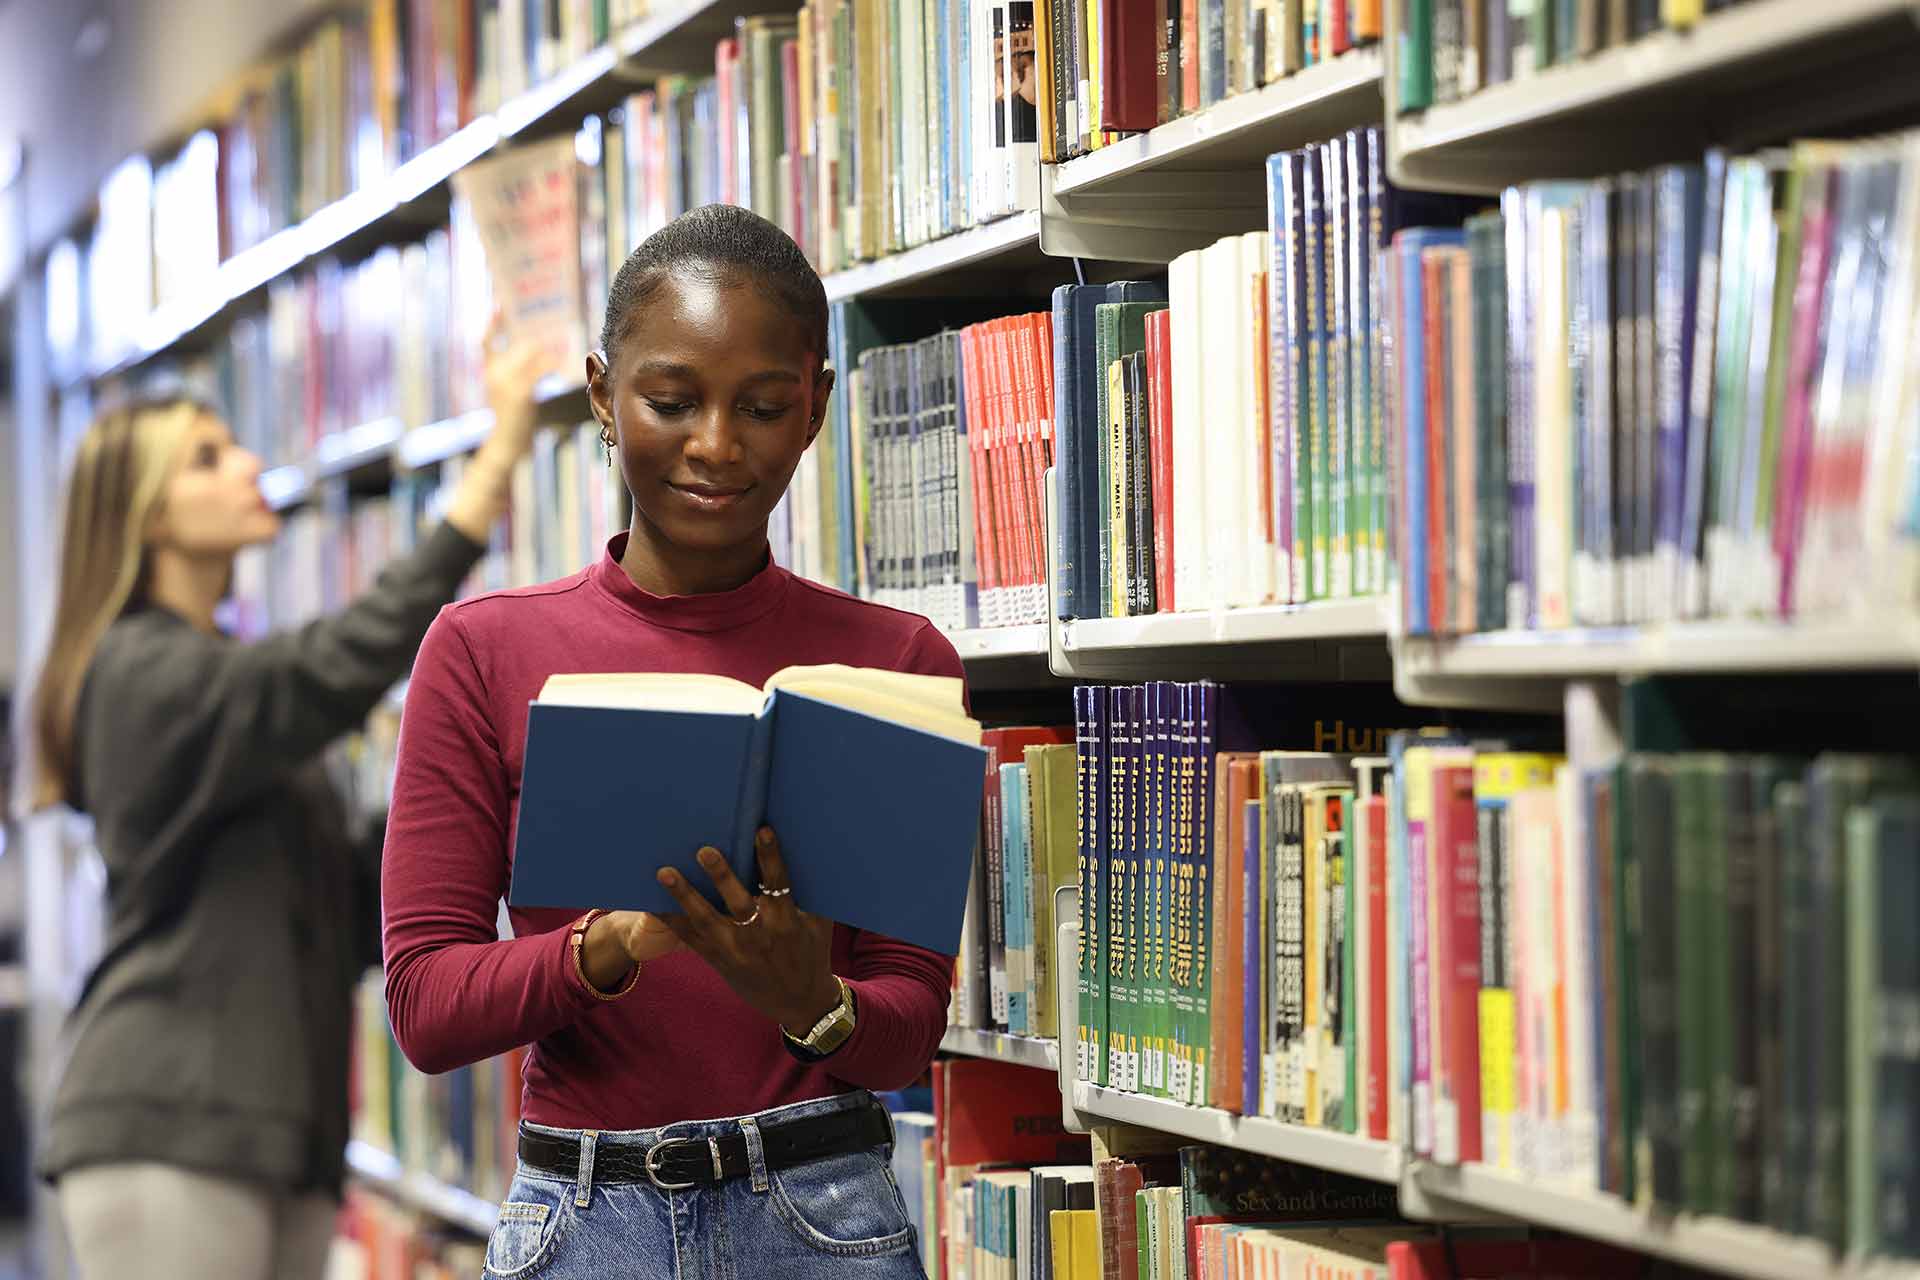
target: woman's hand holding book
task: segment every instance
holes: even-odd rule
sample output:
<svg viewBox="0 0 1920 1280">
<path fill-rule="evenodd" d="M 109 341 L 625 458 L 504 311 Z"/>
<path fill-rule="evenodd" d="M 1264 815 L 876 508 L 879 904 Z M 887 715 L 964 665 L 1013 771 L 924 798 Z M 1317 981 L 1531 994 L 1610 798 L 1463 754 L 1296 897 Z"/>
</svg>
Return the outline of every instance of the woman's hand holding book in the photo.
<svg viewBox="0 0 1920 1280">
<path fill-rule="evenodd" d="M 717 849 L 703 849 L 699 857 L 728 911 L 722 915 L 676 871 L 663 869 L 657 878 L 682 907 L 682 913 L 658 917 L 683 944 L 707 961 L 743 1000 L 794 1036 L 802 1037 L 842 999 L 831 965 L 832 921 L 802 912 L 787 890 L 790 883 L 775 833 L 762 826 L 755 844 L 763 891 L 752 895 L 736 878 Z"/>
</svg>

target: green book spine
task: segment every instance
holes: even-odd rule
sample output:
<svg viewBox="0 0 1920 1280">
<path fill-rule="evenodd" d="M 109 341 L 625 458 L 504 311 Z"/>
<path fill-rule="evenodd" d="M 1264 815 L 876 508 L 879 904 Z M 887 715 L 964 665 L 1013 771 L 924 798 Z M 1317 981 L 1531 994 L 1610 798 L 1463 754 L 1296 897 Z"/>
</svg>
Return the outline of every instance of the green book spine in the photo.
<svg viewBox="0 0 1920 1280">
<path fill-rule="evenodd" d="M 1107 526 L 1102 559 L 1105 571 L 1102 581 L 1105 598 L 1103 616 L 1124 617 L 1128 614 L 1126 592 L 1128 553 L 1129 479 L 1128 474 L 1127 423 L 1124 390 L 1124 360 L 1116 357 L 1103 367 L 1106 390 L 1107 428 L 1103 471 L 1107 479 Z"/>
<path fill-rule="evenodd" d="M 1804 158 L 1798 154 L 1786 173 L 1780 208 L 1771 305 L 1772 322 L 1766 378 L 1762 437 L 1758 444 L 1758 482 L 1752 502 L 1753 522 L 1744 533 L 1759 542 L 1766 542 L 1772 528 L 1777 463 L 1784 411 L 1802 236 L 1802 208 L 1806 174 Z"/>
<path fill-rule="evenodd" d="M 1559 45 L 1556 28 L 1556 0 L 1534 0 L 1532 12 L 1531 33 L 1534 44 L 1535 69 L 1545 68 L 1554 64 Z"/>
<path fill-rule="evenodd" d="M 1876 1064 L 1875 1022 L 1881 995 L 1878 964 L 1881 940 L 1878 935 L 1880 864 L 1877 818 L 1872 808 L 1854 808 L 1847 815 L 1845 837 L 1847 899 L 1850 922 L 1846 940 L 1848 959 L 1846 989 L 1848 1106 L 1847 1235 L 1852 1251 L 1865 1256 L 1878 1248 L 1877 1199 Z M 1897 1142 L 1908 1141 L 1909 1134 L 1891 1138 Z"/>
<path fill-rule="evenodd" d="M 1151 1280 L 1157 1275 L 1154 1267 L 1156 1238 L 1157 1234 L 1153 1198 L 1150 1190 L 1142 1189 L 1134 1192 L 1135 1208 L 1137 1275 L 1138 1280 Z"/>
<path fill-rule="evenodd" d="M 1401 20 L 1399 31 L 1400 46 L 1398 51 L 1399 107 L 1404 112 L 1423 110 L 1433 103 L 1433 0 L 1393 0 L 1400 5 Z"/>
<path fill-rule="evenodd" d="M 1689 755 L 1673 759 L 1673 807 L 1674 911 L 1681 924 L 1675 930 L 1675 994 L 1678 1000 L 1676 1037 L 1679 1074 L 1676 1095 L 1681 1181 L 1681 1203 L 1698 1213 L 1708 1211 L 1713 1153 L 1705 1106 L 1711 1083 L 1709 1056 L 1711 1014 L 1706 1005 L 1709 938 L 1706 860 L 1708 781 L 1702 757 Z"/>
<path fill-rule="evenodd" d="M 1096 391 L 1096 422 L 1100 425 L 1103 443 L 1098 452 L 1097 470 L 1098 484 L 1108 518 L 1100 521 L 1097 552 L 1098 612 L 1093 616 L 1112 616 L 1110 595 L 1115 553 L 1111 505 L 1114 492 L 1111 411 L 1109 399 L 1113 387 L 1108 372 L 1119 350 L 1119 303 L 1103 303 L 1096 306 L 1094 363 Z"/>
<path fill-rule="evenodd" d="M 1811 1155 L 1810 1117 L 1804 1096 L 1808 1071 L 1809 1037 L 1814 1034 L 1809 1011 L 1804 1007 L 1800 977 L 1806 953 L 1808 792 L 1803 782 L 1782 782 L 1774 792 L 1775 854 L 1777 861 L 1780 993 L 1778 1027 L 1779 1082 L 1777 1140 L 1767 1146 L 1767 1224 L 1785 1233 L 1798 1234 L 1804 1225 L 1802 1189 Z"/>
<path fill-rule="evenodd" d="M 1639 1163 L 1641 1096 L 1639 987 L 1637 954 L 1641 932 L 1639 902 L 1637 893 L 1638 871 L 1634 838 L 1632 789 L 1627 769 L 1617 766 L 1612 770 L 1613 840 L 1612 854 L 1616 972 L 1612 975 L 1618 996 L 1615 1032 L 1619 1057 L 1619 1112 L 1617 1119 L 1623 1155 L 1621 1196 L 1630 1203 L 1639 1203 L 1641 1183 Z"/>
<path fill-rule="evenodd" d="M 1706 1037 L 1701 1094 L 1703 1144 L 1706 1160 L 1701 1211 L 1729 1216 L 1732 1212 L 1734 1171 L 1732 1167 L 1734 1140 L 1731 1109 L 1720 1105 L 1724 1081 L 1731 1080 L 1735 1012 L 1733 976 L 1729 845 L 1736 761 L 1716 752 L 1702 761 L 1702 915 L 1698 917 L 1705 960 L 1701 1000 L 1703 1019 L 1697 1029 Z M 1750 951 L 1741 963 L 1751 963 Z"/>
</svg>

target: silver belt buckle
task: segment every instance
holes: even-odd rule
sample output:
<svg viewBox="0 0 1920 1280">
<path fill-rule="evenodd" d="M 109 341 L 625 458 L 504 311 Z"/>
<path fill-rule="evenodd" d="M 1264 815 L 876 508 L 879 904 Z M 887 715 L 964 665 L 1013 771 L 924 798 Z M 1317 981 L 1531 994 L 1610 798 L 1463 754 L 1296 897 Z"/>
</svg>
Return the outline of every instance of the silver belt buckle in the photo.
<svg viewBox="0 0 1920 1280">
<path fill-rule="evenodd" d="M 673 1191 L 691 1189 L 698 1185 L 697 1181 L 676 1182 L 664 1180 L 660 1175 L 660 1167 L 655 1161 L 670 1147 L 699 1145 L 700 1140 L 683 1138 L 667 1140 L 656 1144 L 648 1150 L 644 1163 L 645 1171 L 651 1183 L 661 1191 Z M 705 1140 L 709 1150 L 716 1185 L 723 1180 L 722 1164 L 717 1139 L 710 1138 Z"/>
</svg>

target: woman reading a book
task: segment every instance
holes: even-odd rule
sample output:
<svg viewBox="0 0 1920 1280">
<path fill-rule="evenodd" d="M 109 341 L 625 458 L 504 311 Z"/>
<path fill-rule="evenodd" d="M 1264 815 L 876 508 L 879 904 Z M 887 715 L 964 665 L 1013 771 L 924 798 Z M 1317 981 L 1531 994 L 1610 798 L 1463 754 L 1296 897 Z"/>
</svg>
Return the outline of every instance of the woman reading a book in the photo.
<svg viewBox="0 0 1920 1280">
<path fill-rule="evenodd" d="M 54 628 L 33 711 L 38 801 L 89 812 L 107 875 L 105 946 L 69 1019 L 69 1057 L 56 1089 L 42 1171 L 54 1179 L 81 1276 L 262 1280 L 320 1276 L 334 1229 L 348 1130 L 348 1067 L 353 989 L 365 966 L 377 962 L 377 840 L 356 839 L 321 764 L 322 748 L 359 724 L 407 669 L 435 613 L 456 594 L 507 504 L 510 473 L 529 447 L 534 423 L 533 385 L 548 363 L 537 350 L 495 347 L 486 376 L 496 425 L 467 468 L 442 525 L 342 612 L 254 643 L 236 643 L 215 626 L 239 550 L 273 540 L 281 525 L 258 488 L 261 465 L 211 409 L 188 397 L 143 398 L 102 416 L 82 438 L 70 476 Z"/>
<path fill-rule="evenodd" d="M 561 581 L 452 605 L 431 628 L 409 686 L 384 868 L 388 1006 L 397 1041 L 417 1066 L 435 1073 L 529 1045 L 516 1175 L 486 1256 L 490 1276 L 921 1276 L 906 1215 L 885 1160 L 891 1126 L 867 1090 L 899 1088 L 925 1071 L 944 1028 L 951 969 L 947 957 L 809 916 L 791 892 L 775 832 L 758 832 L 756 893 L 704 849 L 705 886 L 663 870 L 677 914 L 512 909 L 513 939 L 496 939 L 496 907 L 508 886 L 529 706 L 551 674 L 567 672 L 702 672 L 759 685 L 785 665 L 832 663 L 959 677 L 955 651 L 924 618 L 854 599 L 796 577 L 770 561 L 766 523 L 824 420 L 833 379 L 826 367 L 825 290 L 796 245 L 772 224 L 736 207 L 709 206 L 683 216 L 649 238 L 624 264 L 611 289 L 600 351 L 587 360 L 593 411 L 634 503 L 630 525 L 599 562 Z M 601 785 L 618 792 L 636 764 L 613 755 L 601 762 Z M 899 831 L 902 858 L 912 858 L 912 831 Z M 820 768 L 859 768 L 857 759 L 820 762 Z"/>
</svg>

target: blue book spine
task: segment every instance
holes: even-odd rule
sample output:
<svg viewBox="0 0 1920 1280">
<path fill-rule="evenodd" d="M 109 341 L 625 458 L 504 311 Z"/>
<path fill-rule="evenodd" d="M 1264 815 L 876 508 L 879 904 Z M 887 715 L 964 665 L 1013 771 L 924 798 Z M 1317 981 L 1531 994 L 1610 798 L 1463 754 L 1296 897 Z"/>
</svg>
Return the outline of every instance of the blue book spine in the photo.
<svg viewBox="0 0 1920 1280">
<path fill-rule="evenodd" d="M 1266 163 L 1269 232 L 1271 243 L 1271 268 L 1268 274 L 1269 363 L 1271 518 L 1278 555 L 1277 596 L 1282 603 L 1297 599 L 1294 593 L 1292 476 L 1294 463 L 1295 367 L 1291 355 L 1292 326 L 1289 321 L 1292 293 L 1288 271 L 1287 152 L 1268 156 Z"/>
<path fill-rule="evenodd" d="M 1079 474 L 1081 444 L 1075 409 L 1078 377 L 1073 300 L 1075 290 L 1082 286 L 1062 285 L 1055 288 L 1051 297 L 1054 371 L 1055 501 L 1054 525 L 1051 532 L 1055 562 L 1055 616 L 1064 620 L 1079 617 L 1079 525 L 1081 517 Z"/>
</svg>

